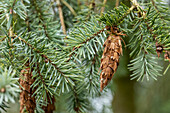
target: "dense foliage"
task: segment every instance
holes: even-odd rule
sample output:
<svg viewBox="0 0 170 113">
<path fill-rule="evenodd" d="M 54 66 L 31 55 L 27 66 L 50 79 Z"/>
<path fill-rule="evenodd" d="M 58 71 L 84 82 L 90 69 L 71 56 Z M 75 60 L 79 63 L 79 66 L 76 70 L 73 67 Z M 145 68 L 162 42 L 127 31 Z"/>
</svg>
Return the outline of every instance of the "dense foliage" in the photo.
<svg viewBox="0 0 170 113">
<path fill-rule="evenodd" d="M 170 12 L 164 1 L 154 0 L 146 2 L 131 0 L 131 8 L 123 4 L 107 12 L 101 12 L 105 4 L 99 3 L 93 0 L 86 3 L 82 1 L 77 2 L 68 0 L 55 0 L 2 0 L 0 3 L 0 80 L 0 112 L 2 108 L 4 111 L 10 102 L 15 102 L 19 96 L 19 92 L 23 92 L 26 88 L 20 82 L 26 80 L 31 81 L 32 84 L 28 84 L 29 89 L 28 94 L 31 94 L 30 98 L 35 97 L 35 108 L 31 107 L 37 112 L 43 112 L 56 102 L 51 99 L 55 97 L 57 101 L 60 97 L 65 99 L 63 101 L 68 103 L 63 105 L 70 112 L 88 112 L 91 108 L 89 99 L 100 95 L 100 66 L 103 49 L 103 45 L 105 41 L 110 34 L 114 34 L 111 29 L 115 28 L 119 30 L 116 35 L 121 35 L 122 44 L 125 52 L 128 47 L 131 51 L 130 56 L 132 59 L 128 66 L 130 71 L 132 72 L 131 79 L 144 80 L 148 80 L 153 79 L 157 80 L 157 76 L 161 76 L 163 73 L 163 66 L 158 63 L 164 61 L 157 57 L 162 53 L 165 55 L 165 61 L 170 62 L 170 39 L 169 28 L 170 22 L 168 17 Z M 26 111 L 30 103 L 22 103 L 25 107 L 19 110 L 21 112 Z M 22 76 L 23 70 L 27 70 L 31 77 L 29 78 Z M 169 64 L 164 72 L 165 74 L 170 66 Z M 128 40 L 128 43 L 124 44 L 124 39 Z"/>
</svg>

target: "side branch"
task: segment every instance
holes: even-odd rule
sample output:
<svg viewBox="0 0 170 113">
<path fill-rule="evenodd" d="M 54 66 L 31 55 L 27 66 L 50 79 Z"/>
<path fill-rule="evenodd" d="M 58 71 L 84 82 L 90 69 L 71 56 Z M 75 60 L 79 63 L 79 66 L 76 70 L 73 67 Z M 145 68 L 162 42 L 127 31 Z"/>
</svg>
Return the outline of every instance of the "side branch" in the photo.
<svg viewBox="0 0 170 113">
<path fill-rule="evenodd" d="M 152 4 L 157 12 L 158 13 L 160 13 L 160 11 L 159 11 L 157 6 L 155 4 L 154 0 L 151 0 Z M 160 14 L 160 18 L 165 22 L 165 21 L 161 15 Z"/>
<path fill-rule="evenodd" d="M 128 16 L 127 15 L 137 6 L 133 5 L 128 9 L 130 10 L 126 10 L 128 11 L 119 19 L 117 23 L 120 23 L 116 25 L 119 25 L 124 18 Z"/>
<path fill-rule="evenodd" d="M 46 61 L 51 63 L 57 70 L 59 73 L 62 73 L 60 74 L 64 76 L 64 73 L 61 71 L 60 70 L 56 65 L 57 64 L 52 63 L 52 62 L 46 55 L 42 54 L 40 54 L 41 56 L 41 57 L 45 58 Z M 23 39 L 20 37 L 18 37 L 19 40 L 23 42 L 31 48 L 38 53 L 41 53 L 42 53 L 42 52 L 38 50 L 28 43 Z M 16 35 L 15 37 L 17 37 Z"/>
<path fill-rule="evenodd" d="M 44 20 L 42 17 L 42 13 L 38 8 L 36 2 L 36 0 L 32 0 L 34 1 L 32 2 L 35 7 L 35 9 L 40 20 Z M 46 37 L 51 40 L 51 39 L 48 33 L 47 32 L 47 27 L 43 22 L 42 25 L 43 26 Z"/>
<path fill-rule="evenodd" d="M 82 47 L 81 44 L 87 43 L 89 41 L 99 34 L 103 32 L 104 32 L 105 28 L 107 29 L 107 27 L 104 28 L 96 33 L 94 34 L 93 35 L 93 36 L 83 42 L 78 45 L 80 46 L 74 47 L 73 46 L 73 51 L 71 55 L 70 56 L 70 57 L 74 54 L 76 53 L 74 51 L 77 49 Z M 69 58 L 68 62 L 70 60 Z"/>
<path fill-rule="evenodd" d="M 81 107 L 79 103 L 78 94 L 76 92 L 76 87 L 74 85 L 73 89 L 72 89 L 75 100 L 74 111 L 75 109 L 76 113 L 79 113 L 80 111 L 80 107 Z"/>
<path fill-rule="evenodd" d="M 157 36 L 153 31 L 153 30 L 149 25 L 147 21 L 146 20 L 144 21 L 146 25 L 148 30 L 149 30 L 150 34 L 153 35 L 153 40 L 156 40 L 156 45 L 155 43 L 156 47 L 156 51 L 159 58 L 160 54 L 160 52 L 161 54 L 165 47 L 163 46 L 165 45 L 160 45 L 156 39 L 156 35 Z M 136 7 L 140 7 L 140 9 L 138 9 L 138 11 L 143 10 L 143 18 L 147 17 L 146 16 L 146 13 L 143 9 L 137 2 L 136 0 L 132 0 L 133 5 L 138 6 Z M 154 0 L 151 0 L 153 5 L 158 13 L 159 13 L 157 6 L 155 4 Z M 165 59 L 168 59 L 168 57 L 166 57 L 166 56 L 168 52 L 166 50 L 165 52 Z M 142 13 L 141 11 L 140 13 Z"/>
<path fill-rule="evenodd" d="M 106 27 L 101 30 L 94 34 L 93 35 L 93 36 L 81 43 L 80 44 L 80 45 L 86 43 L 92 39 L 96 37 L 94 36 L 98 36 L 100 33 L 104 32 L 104 31 Z M 79 46 L 76 48 L 80 48 L 82 46 Z"/>
</svg>

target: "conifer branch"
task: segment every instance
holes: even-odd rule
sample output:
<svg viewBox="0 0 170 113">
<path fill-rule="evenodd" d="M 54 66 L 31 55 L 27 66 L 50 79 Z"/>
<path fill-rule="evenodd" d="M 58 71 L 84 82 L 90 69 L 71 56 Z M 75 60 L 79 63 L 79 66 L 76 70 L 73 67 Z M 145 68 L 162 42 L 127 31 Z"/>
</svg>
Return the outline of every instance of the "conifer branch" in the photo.
<svg viewBox="0 0 170 113">
<path fill-rule="evenodd" d="M 155 41 L 156 39 L 156 41 L 155 46 L 156 44 L 156 51 L 159 58 L 161 52 L 162 52 L 164 48 L 163 45 L 158 44 L 158 40 L 157 42 L 156 38 L 157 35 L 153 32 L 153 30 L 149 25 L 147 20 L 145 20 L 146 16 L 143 16 L 145 24 L 146 24 L 147 28 L 149 31 L 152 36 L 153 34 L 153 41 Z M 157 6 L 155 6 L 155 4 L 154 0 L 151 0 L 153 5 L 158 13 L 159 13 Z M 138 3 L 136 3 L 137 5 L 138 6 L 142 9 L 139 10 L 138 8 L 138 11 L 143 10 L 143 15 L 146 15 L 146 13 L 141 6 L 140 7 Z M 161 19 L 162 19 L 162 18 L 161 17 Z M 146 53 L 146 52 L 145 51 L 145 53 Z"/>
<path fill-rule="evenodd" d="M 72 90 L 73 90 L 73 94 L 75 99 L 74 107 L 74 111 L 75 109 L 76 113 L 79 113 L 80 111 L 80 106 L 78 100 L 79 100 L 77 96 L 78 94 L 77 95 L 75 85 Z"/>
<path fill-rule="evenodd" d="M 117 22 L 118 24 L 116 25 L 118 25 L 122 22 L 120 21 L 124 21 L 122 20 L 127 17 L 128 13 L 129 15 L 131 11 L 134 10 L 135 6 L 133 4 L 127 11 Z"/>
<path fill-rule="evenodd" d="M 87 105 L 86 107 L 87 103 L 87 99 L 85 95 L 85 90 L 82 89 L 83 85 L 83 83 L 77 83 L 76 85 L 72 87 L 70 93 L 69 92 L 68 97 L 66 101 L 68 102 L 68 111 L 71 112 L 82 113 L 86 113 Z"/>
<path fill-rule="evenodd" d="M 131 12 L 131 11 L 135 10 L 133 9 L 137 7 L 134 5 L 133 4 L 130 8 L 123 5 L 123 6 L 117 8 L 113 8 L 115 9 L 111 11 L 100 17 L 100 21 L 101 21 L 106 24 L 106 25 L 110 27 L 117 26 L 121 24 L 123 24 L 121 23 L 125 20 L 124 19 L 128 17 L 127 14 L 128 16 Z"/>
<path fill-rule="evenodd" d="M 100 33 L 104 32 L 105 28 L 103 28 L 103 29 L 98 31 L 98 32 L 93 34 L 93 36 L 80 43 L 79 42 L 79 46 L 73 47 L 73 51 L 70 55 L 71 58 L 74 53 L 75 55 L 75 52 L 77 49 L 82 47 L 82 44 L 84 44 L 88 42 L 94 38 L 96 37 L 94 36 L 98 36 Z M 69 58 L 68 62 L 70 60 Z"/>
<path fill-rule="evenodd" d="M 94 38 L 96 37 L 94 36 L 98 36 L 100 33 L 104 32 L 105 28 L 102 29 L 98 31 L 98 32 L 93 34 L 93 36 L 92 36 L 86 40 L 79 44 L 80 46 L 76 47 L 79 48 L 81 47 L 81 43 L 82 44 L 87 43 L 88 42 Z"/>
<path fill-rule="evenodd" d="M 25 5 L 23 4 L 23 0 L 12 0 L 12 2 L 6 1 L 0 1 L 1 12 L 0 17 L 2 27 L 0 49 L 0 56 L 2 56 L 0 63 L 8 67 L 10 65 L 15 68 L 20 75 L 20 83 L 22 88 L 20 105 L 21 107 L 21 111 L 26 108 L 27 112 L 39 112 L 52 113 L 55 108 L 55 100 L 54 96 L 57 94 L 68 93 L 63 95 L 62 98 L 68 98 L 67 102 L 69 112 L 86 113 L 89 105 L 88 99 L 100 94 L 100 90 L 102 91 L 109 83 L 118 68 L 120 55 L 121 55 L 123 50 L 121 41 L 123 40 L 120 35 L 125 35 L 121 33 L 126 31 L 126 35 L 131 34 L 127 40 L 131 43 L 127 44 L 132 50 L 130 54 L 134 59 L 130 61 L 129 70 L 132 72 L 131 79 L 143 80 L 152 78 L 156 80 L 156 76 L 161 76 L 162 67 L 158 63 L 158 58 L 153 55 L 157 53 L 164 52 L 164 57 L 165 61 L 170 61 L 169 33 L 168 28 L 165 24 L 169 24 L 167 16 L 169 13 L 167 12 L 166 5 L 162 2 L 157 2 L 153 0 L 147 2 L 146 6 L 135 0 L 131 0 L 132 4 L 130 8 L 123 4 L 110 11 L 103 13 L 107 0 L 102 0 L 103 4 L 99 13 L 98 10 L 100 4 L 94 0 L 85 0 L 83 3 L 87 2 L 87 4 L 81 4 L 81 0 L 71 1 L 72 4 L 66 0 L 50 0 L 45 1 L 37 0 L 24 0 Z M 6 98 L 12 99 L 7 95 L 8 91 L 6 87 L 0 87 L 0 97 L 1 94 L 5 95 L 0 103 Z M 67 33 L 66 22 L 68 26 L 75 25 L 73 29 L 67 29 L 71 31 L 65 39 L 65 45 L 62 39 Z M 60 24 L 56 21 L 51 20 L 58 16 L 58 17 Z M 66 62 L 68 59 L 67 53 L 73 61 Z M 118 6 L 119 0 L 115 0 L 115 5 Z M 101 70 L 102 70 L 99 77 L 99 64 Z M 9 92 L 9 93 L 12 96 L 17 94 Z M 98 16 L 94 13 L 98 13 L 103 16 Z M 61 102 L 59 107 L 64 107 Z M 18 93 L 17 88 L 13 92 Z M 27 79 L 21 80 L 22 76 Z M 61 29 L 64 33 L 59 33 Z M 60 14 L 57 16 L 55 11 Z M 57 31 L 56 27 L 61 28 Z M 56 108 L 57 112 L 62 112 L 57 109 Z M 53 11 L 50 9 L 52 5 Z M 79 12 L 81 8 L 85 8 Z M 156 53 L 155 51 L 155 44 L 156 46 Z M 104 45 L 104 52 L 102 53 Z M 9 73 L 8 75 L 13 79 Z M 71 18 L 75 16 L 75 19 Z M 100 58 L 102 54 L 102 59 Z"/>
<path fill-rule="evenodd" d="M 89 81 L 87 83 L 88 86 L 90 84 L 91 87 L 88 88 L 88 92 L 93 96 L 99 94 L 99 89 L 100 85 L 97 83 L 95 83 L 96 78 L 98 81 L 99 73 L 99 69 L 97 74 L 97 70 L 93 69 L 99 66 L 97 66 L 98 64 L 97 63 L 99 55 L 97 53 L 93 56 L 95 57 L 90 60 L 90 64 L 89 63 L 89 61 L 87 65 L 89 65 L 90 65 L 90 68 L 88 76 Z M 94 90 L 91 91 L 90 89 L 93 89 L 94 86 Z"/>
<path fill-rule="evenodd" d="M 45 87 L 45 82 L 42 75 L 41 75 L 39 67 L 39 63 L 37 61 L 37 71 L 43 84 Z"/>
<path fill-rule="evenodd" d="M 155 3 L 154 0 L 151 0 L 152 4 L 157 12 L 157 13 L 161 13 L 160 12 L 158 9 L 158 8 Z M 163 19 L 164 23 L 165 21 L 162 16 L 161 14 L 160 17 L 162 21 Z"/>
<path fill-rule="evenodd" d="M 64 76 L 64 73 L 55 65 L 57 64 L 52 63 L 51 59 L 49 59 L 46 55 L 42 54 L 42 52 L 33 47 L 33 46 L 23 39 L 21 37 L 15 36 L 16 37 L 27 45 L 32 49 L 38 53 L 39 53 L 41 57 L 45 58 L 46 61 L 51 63 L 55 68 L 55 70 L 56 68 L 58 72 L 62 74 L 60 75 L 62 75 L 67 78 L 68 77 Z"/>
<path fill-rule="evenodd" d="M 13 69 L 12 66 L 11 67 L 10 65 L 8 69 L 7 67 L 9 66 L 6 65 L 1 65 L 0 68 L 0 94 L 1 99 L 0 102 L 0 112 L 4 112 L 3 111 L 7 112 L 6 109 L 7 108 L 9 108 L 8 104 L 10 103 L 14 103 L 14 104 L 16 103 L 15 99 L 18 98 L 18 95 L 20 92 L 18 84 L 17 86 L 18 80 L 20 78 L 16 77 L 17 73 L 16 75 L 16 70 Z"/>
<path fill-rule="evenodd" d="M 36 0 L 33 0 L 32 3 L 34 7 L 35 5 L 35 9 L 40 20 L 44 21 L 44 19 L 43 19 L 41 10 L 39 9 L 36 3 Z M 47 38 L 51 40 L 51 39 L 47 31 L 47 26 L 43 23 L 42 22 L 43 29 L 44 27 L 44 32 Z"/>
</svg>

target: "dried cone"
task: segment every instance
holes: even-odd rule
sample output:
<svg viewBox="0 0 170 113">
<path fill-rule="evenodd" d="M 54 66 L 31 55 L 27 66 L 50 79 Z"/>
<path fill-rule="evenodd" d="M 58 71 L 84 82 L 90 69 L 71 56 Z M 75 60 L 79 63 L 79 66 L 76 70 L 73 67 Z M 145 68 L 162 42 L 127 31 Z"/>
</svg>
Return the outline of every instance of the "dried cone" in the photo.
<svg viewBox="0 0 170 113">
<path fill-rule="evenodd" d="M 100 91 L 101 91 L 105 88 L 112 78 L 117 69 L 117 68 L 119 64 L 119 58 L 121 53 L 122 55 L 122 51 L 121 38 L 119 35 L 115 35 L 111 34 L 112 35 L 109 35 L 105 42 L 103 46 L 105 47 L 104 50 L 102 57 L 101 62 L 100 68 L 102 71 L 100 75 Z"/>
<path fill-rule="evenodd" d="M 23 88 L 20 87 L 21 91 L 20 96 L 20 113 L 24 113 L 24 109 L 26 108 L 26 111 L 29 113 L 34 113 L 34 110 L 36 106 L 35 97 L 33 96 L 32 98 L 32 96 L 34 92 L 34 91 L 31 87 L 32 83 L 33 85 L 34 79 L 31 77 L 33 76 L 31 72 L 30 73 L 30 68 L 28 68 L 21 70 L 21 72 L 22 76 L 19 81 L 20 83 L 20 84 Z"/>
</svg>

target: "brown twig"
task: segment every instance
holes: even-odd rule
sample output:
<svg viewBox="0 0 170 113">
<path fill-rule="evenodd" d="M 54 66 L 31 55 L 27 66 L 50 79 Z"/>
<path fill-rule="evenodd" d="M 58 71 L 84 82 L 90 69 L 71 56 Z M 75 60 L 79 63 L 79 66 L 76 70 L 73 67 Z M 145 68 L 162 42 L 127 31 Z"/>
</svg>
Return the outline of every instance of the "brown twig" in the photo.
<svg viewBox="0 0 170 113">
<path fill-rule="evenodd" d="M 159 13 L 158 8 L 155 4 L 154 0 L 151 0 L 152 3 L 156 10 L 157 10 Z"/>
<path fill-rule="evenodd" d="M 116 0 L 115 8 L 116 7 L 120 6 L 119 5 L 119 0 Z"/>
<path fill-rule="evenodd" d="M 63 34 L 67 35 L 66 34 L 66 29 L 64 21 L 63 12 L 61 6 L 60 0 L 56 0 L 59 13 L 60 20 L 63 31 Z"/>
<path fill-rule="evenodd" d="M 15 5 L 16 1 L 17 0 L 14 0 L 14 1 L 11 8 L 10 9 L 10 15 L 14 16 L 13 15 L 13 9 Z M 11 23 L 9 30 L 9 37 L 12 37 L 13 35 L 12 25 Z M 9 17 L 7 17 L 8 22 L 9 21 Z M 9 15 L 8 14 L 8 16 L 9 16 Z"/>
<path fill-rule="evenodd" d="M 107 0 L 103 0 L 103 7 L 101 9 L 100 16 L 102 16 L 104 11 Z"/>
<path fill-rule="evenodd" d="M 158 14 L 159 13 L 161 12 L 159 11 L 158 8 L 155 3 L 154 0 L 151 0 L 152 4 L 156 10 Z M 160 14 L 160 18 L 165 22 L 165 21 L 161 15 Z"/>
<path fill-rule="evenodd" d="M 6 36 L 4 36 L 0 41 L 1 42 L 5 40 L 6 38 Z"/>
<path fill-rule="evenodd" d="M 14 8 L 16 1 L 17 0 L 14 0 L 12 7 L 12 10 Z"/>
<path fill-rule="evenodd" d="M 75 11 L 65 0 L 61 0 L 62 3 L 66 6 L 67 6 L 74 16 L 76 16 L 77 15 Z"/>
</svg>

